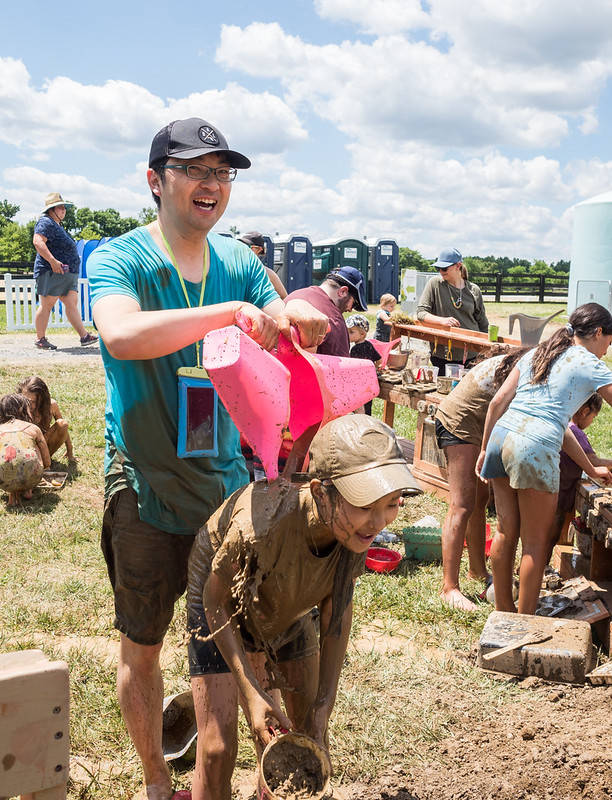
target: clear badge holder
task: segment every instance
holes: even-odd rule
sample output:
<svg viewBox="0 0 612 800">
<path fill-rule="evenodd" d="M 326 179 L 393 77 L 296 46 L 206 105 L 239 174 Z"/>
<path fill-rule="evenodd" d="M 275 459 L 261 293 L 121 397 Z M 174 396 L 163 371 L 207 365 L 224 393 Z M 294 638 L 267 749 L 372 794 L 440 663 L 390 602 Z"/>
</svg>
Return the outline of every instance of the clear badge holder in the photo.
<svg viewBox="0 0 612 800">
<path fill-rule="evenodd" d="M 178 384 L 178 428 L 177 455 L 181 458 L 204 457 L 213 457 L 218 455 L 218 396 L 204 367 L 183 367 L 177 370 Z"/>
</svg>

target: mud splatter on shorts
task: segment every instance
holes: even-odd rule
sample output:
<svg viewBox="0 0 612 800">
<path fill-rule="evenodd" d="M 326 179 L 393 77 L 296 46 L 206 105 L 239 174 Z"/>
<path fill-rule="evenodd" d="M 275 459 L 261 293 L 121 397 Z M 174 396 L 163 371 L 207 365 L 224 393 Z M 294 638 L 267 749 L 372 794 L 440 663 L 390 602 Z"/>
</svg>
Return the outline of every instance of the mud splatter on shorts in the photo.
<svg viewBox="0 0 612 800">
<path fill-rule="evenodd" d="M 486 450 L 486 454 L 481 473 L 485 479 L 508 477 L 512 488 L 517 489 L 532 489 L 552 493 L 558 492 L 559 484 L 559 452 L 544 444 L 521 434 L 496 425 L 491 434 Z"/>
</svg>

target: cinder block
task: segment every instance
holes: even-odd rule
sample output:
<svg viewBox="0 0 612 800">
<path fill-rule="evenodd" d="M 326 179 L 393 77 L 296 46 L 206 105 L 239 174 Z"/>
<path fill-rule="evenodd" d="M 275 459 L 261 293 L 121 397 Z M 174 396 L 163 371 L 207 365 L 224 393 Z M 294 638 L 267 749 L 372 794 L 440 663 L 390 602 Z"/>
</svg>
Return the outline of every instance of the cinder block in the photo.
<svg viewBox="0 0 612 800">
<path fill-rule="evenodd" d="M 478 665 L 484 669 L 520 676 L 536 676 L 550 681 L 582 684 L 593 663 L 593 650 L 591 628 L 588 622 L 494 611 L 490 615 L 481 634 L 478 647 Z M 484 657 L 514 643 L 516 648 L 489 659 Z M 520 644 L 531 639 L 535 641 L 531 644 Z"/>
</svg>

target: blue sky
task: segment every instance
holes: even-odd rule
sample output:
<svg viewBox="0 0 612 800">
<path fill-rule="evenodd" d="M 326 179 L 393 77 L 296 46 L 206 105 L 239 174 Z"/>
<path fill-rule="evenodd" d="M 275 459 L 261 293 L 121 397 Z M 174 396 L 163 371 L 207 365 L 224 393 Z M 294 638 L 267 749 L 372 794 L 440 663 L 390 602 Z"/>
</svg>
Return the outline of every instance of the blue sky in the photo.
<svg viewBox="0 0 612 800">
<path fill-rule="evenodd" d="M 586 0 L 581 4 L 556 0 L 271 0 L 213 3 L 191 0 L 175 5 L 155 0 L 117 0 L 95 5 L 67 0 L 56 8 L 36 0 L 5 8 L 0 39 L 0 198 L 20 205 L 20 222 L 37 216 L 46 192 L 58 191 L 77 204 L 135 215 L 150 202 L 144 177 L 151 136 L 170 119 L 199 115 L 219 126 L 234 147 L 250 156 L 254 167 L 238 176 L 222 226 L 273 234 L 306 233 L 314 241 L 345 236 L 392 237 L 432 258 L 444 247 L 457 246 L 465 255 L 506 255 L 551 261 L 571 257 L 572 205 L 612 188 L 612 0 Z"/>
</svg>

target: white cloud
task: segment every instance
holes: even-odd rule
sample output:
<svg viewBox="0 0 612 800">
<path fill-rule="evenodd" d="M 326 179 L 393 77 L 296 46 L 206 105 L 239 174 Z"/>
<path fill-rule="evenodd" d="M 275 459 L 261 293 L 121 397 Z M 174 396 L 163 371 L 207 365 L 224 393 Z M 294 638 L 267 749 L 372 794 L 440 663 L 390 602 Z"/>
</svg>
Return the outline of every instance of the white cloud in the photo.
<svg viewBox="0 0 612 800">
<path fill-rule="evenodd" d="M 314 4 L 316 10 L 321 17 L 336 21 L 352 22 L 364 33 L 383 35 L 416 28 L 429 26 L 429 18 L 427 13 L 423 11 L 420 0 L 315 0 Z"/>
<path fill-rule="evenodd" d="M 11 201 L 20 206 L 20 211 L 16 219 L 22 223 L 38 216 L 42 212 L 44 198 L 49 191 L 59 191 L 65 199 L 79 206 L 87 206 L 93 209 L 114 208 L 125 216 L 136 216 L 143 207 L 151 205 L 151 197 L 143 176 L 141 192 L 124 186 L 107 185 L 93 181 L 82 175 L 62 173 L 44 172 L 36 167 L 24 166 L 9 168 L 3 170 L 4 188 L 0 187 L 0 191 L 11 197 Z"/>
<path fill-rule="evenodd" d="M 283 31 L 278 24 L 253 23 L 244 28 L 223 25 L 216 57 L 219 64 L 255 77 L 277 79 L 283 86 L 287 103 L 297 110 L 308 109 L 333 123 L 350 138 L 362 141 L 378 138 L 394 142 L 412 140 L 448 146 L 479 149 L 507 145 L 531 148 L 558 146 L 569 133 L 568 120 L 582 117 L 584 132 L 593 130 L 597 121 L 592 109 L 612 70 L 611 33 L 598 31 L 596 47 L 574 52 L 574 58 L 506 60 L 496 56 L 500 27 L 505 20 L 510 30 L 510 41 L 523 37 L 535 52 L 541 44 L 542 32 L 525 25 L 517 14 L 508 13 L 509 4 L 480 0 L 479 8 L 488 11 L 478 23 L 478 47 L 467 30 L 473 14 L 464 19 L 458 12 L 466 7 L 459 3 L 443 29 L 450 0 L 433 0 L 432 24 L 439 19 L 438 46 L 397 33 L 380 37 L 370 43 L 345 41 L 340 44 L 313 45 Z M 554 42 L 561 48 L 561 31 L 568 45 L 575 36 L 574 22 L 581 30 L 590 30 L 594 23 L 578 24 L 574 14 L 564 13 L 565 5 L 548 11 L 558 35 Z M 330 2 L 329 8 L 339 15 L 346 6 Z M 494 11 L 499 4 L 507 11 L 505 18 Z"/>
<path fill-rule="evenodd" d="M 146 152 L 154 133 L 170 120 L 190 116 L 205 116 L 220 127 L 232 145 L 237 147 L 239 142 L 249 153 L 268 152 L 282 152 L 307 138 L 307 132 L 296 114 L 281 99 L 266 92 L 252 93 L 233 83 L 224 88 L 191 94 L 186 98 L 163 100 L 144 88 L 125 81 L 108 81 L 99 86 L 85 85 L 61 76 L 46 81 L 40 89 L 35 88 L 23 63 L 12 58 L 0 58 L 0 141 L 31 152 L 33 158 L 42 159 L 53 148 L 95 150 L 111 157 L 131 152 Z"/>
</svg>

